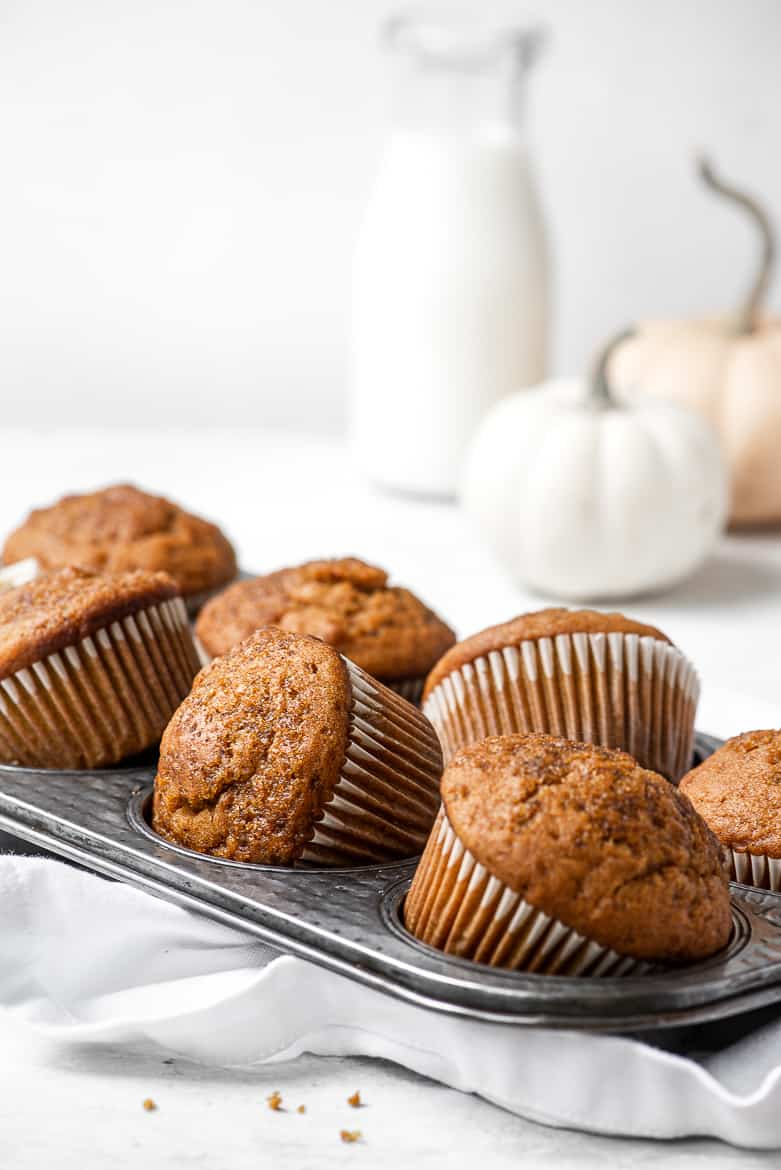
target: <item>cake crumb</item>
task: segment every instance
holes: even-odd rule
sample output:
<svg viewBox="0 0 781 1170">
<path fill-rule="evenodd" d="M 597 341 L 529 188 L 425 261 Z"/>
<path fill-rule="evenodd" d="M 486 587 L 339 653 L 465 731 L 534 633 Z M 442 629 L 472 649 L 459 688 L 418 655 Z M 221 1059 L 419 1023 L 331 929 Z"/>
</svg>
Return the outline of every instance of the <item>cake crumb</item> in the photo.
<svg viewBox="0 0 781 1170">
<path fill-rule="evenodd" d="M 360 1091 L 356 1090 L 352 1095 L 347 1098 L 347 1103 L 354 1108 L 358 1108 L 362 1106 Z"/>
<path fill-rule="evenodd" d="M 148 1097 L 144 1100 L 142 1104 L 145 1111 L 149 1112 L 156 1111 L 158 1107 L 154 1100 Z"/>
<path fill-rule="evenodd" d="M 340 1137 L 343 1142 L 348 1143 L 354 1143 L 361 1140 L 362 1135 L 360 1130 L 350 1130 L 342 1129 L 340 1132 Z"/>
<path fill-rule="evenodd" d="M 267 1097 L 267 1103 L 269 1108 L 274 1111 L 281 1111 L 283 1099 L 279 1091 L 275 1091 Z"/>
<path fill-rule="evenodd" d="M 297 1113 L 302 1114 L 306 1113 L 306 1109 L 305 1105 L 302 1104 L 297 1107 Z"/>
</svg>

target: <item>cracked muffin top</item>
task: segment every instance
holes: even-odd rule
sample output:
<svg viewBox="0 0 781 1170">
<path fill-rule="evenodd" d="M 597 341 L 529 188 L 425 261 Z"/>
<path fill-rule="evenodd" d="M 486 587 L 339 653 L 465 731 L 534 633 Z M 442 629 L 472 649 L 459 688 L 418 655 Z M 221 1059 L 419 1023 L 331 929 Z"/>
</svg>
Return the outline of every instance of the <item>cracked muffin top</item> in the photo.
<svg viewBox="0 0 781 1170">
<path fill-rule="evenodd" d="M 458 838 L 486 869 L 532 905 L 589 938 L 624 955 L 659 961 L 687 961 L 709 956 L 727 943 L 731 927 L 729 888 L 718 841 L 687 799 L 657 773 L 643 769 L 626 753 L 540 734 L 490 737 L 459 752 L 445 770 L 441 787 L 445 811 Z"/>
<path fill-rule="evenodd" d="M 781 730 L 759 730 L 744 733 L 730 739 L 712 755 L 682 778 L 680 787 L 723 844 L 731 849 L 781 859 Z"/>
<path fill-rule="evenodd" d="M 636 621 L 616 612 L 603 612 L 592 610 L 570 610 L 566 608 L 549 608 L 520 615 L 504 623 L 485 629 L 454 645 L 436 664 L 426 681 L 424 692 L 424 700 L 447 675 L 480 657 L 487 655 L 492 651 L 519 644 L 523 641 L 568 634 L 625 633 L 651 637 L 669 644 L 670 640 L 655 627 Z"/>
<path fill-rule="evenodd" d="M 218 587 L 233 579 L 237 571 L 234 549 L 217 526 L 185 511 L 166 499 L 146 493 L 131 485 L 122 484 L 85 494 L 67 496 L 51 506 L 32 511 L 24 523 L 7 537 L 3 550 L 3 561 L 8 564 L 33 556 L 45 571 L 72 565 L 97 572 L 117 572 L 138 569 L 169 572 L 185 597 Z"/>
<path fill-rule="evenodd" d="M 287 631 L 317 636 L 337 649 L 370 674 L 384 681 L 398 681 L 422 676 L 455 640 L 453 632 L 411 592 L 398 586 L 389 586 L 387 572 L 354 558 L 315 561 L 233 584 L 203 608 L 195 630 L 209 654 L 219 656 L 262 626 L 276 626 Z"/>
<path fill-rule="evenodd" d="M 200 852 L 238 860 L 286 865 L 298 858 L 313 834 L 315 822 L 339 778 L 346 751 L 352 691 L 346 665 L 334 649 L 318 639 L 299 636 L 276 629 L 263 629 L 200 672 L 189 695 L 177 710 L 163 735 L 154 795 L 153 824 L 160 835 Z"/>
<path fill-rule="evenodd" d="M 142 571 L 108 574 L 97 574 L 74 568 L 68 568 L 38 578 L 28 583 L 0 593 L 0 680 L 92 635 L 116 621 L 178 595 L 177 585 L 168 574 Z"/>
</svg>

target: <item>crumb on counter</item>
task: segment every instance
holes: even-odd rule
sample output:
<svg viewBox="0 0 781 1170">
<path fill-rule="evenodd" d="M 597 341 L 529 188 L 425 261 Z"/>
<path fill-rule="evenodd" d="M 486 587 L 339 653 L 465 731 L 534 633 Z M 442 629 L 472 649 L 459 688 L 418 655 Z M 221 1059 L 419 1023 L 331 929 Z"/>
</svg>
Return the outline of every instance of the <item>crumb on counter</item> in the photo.
<svg viewBox="0 0 781 1170">
<path fill-rule="evenodd" d="M 340 1137 L 343 1143 L 354 1143 L 361 1140 L 362 1135 L 360 1130 L 350 1130 L 342 1129 L 340 1132 Z"/>
<path fill-rule="evenodd" d="M 275 1091 L 267 1097 L 267 1103 L 269 1108 L 274 1111 L 281 1111 L 283 1099 L 279 1091 Z"/>
<path fill-rule="evenodd" d="M 149 1112 L 156 1111 L 158 1107 L 155 1101 L 150 1097 L 144 1099 L 142 1104 L 145 1111 Z"/>
<path fill-rule="evenodd" d="M 358 1108 L 362 1106 L 362 1102 L 360 1092 L 358 1089 L 352 1095 L 347 1098 L 347 1103 L 354 1108 Z"/>
<path fill-rule="evenodd" d="M 306 1113 L 306 1106 L 302 1104 L 297 1107 L 297 1113 L 302 1114 Z"/>
</svg>

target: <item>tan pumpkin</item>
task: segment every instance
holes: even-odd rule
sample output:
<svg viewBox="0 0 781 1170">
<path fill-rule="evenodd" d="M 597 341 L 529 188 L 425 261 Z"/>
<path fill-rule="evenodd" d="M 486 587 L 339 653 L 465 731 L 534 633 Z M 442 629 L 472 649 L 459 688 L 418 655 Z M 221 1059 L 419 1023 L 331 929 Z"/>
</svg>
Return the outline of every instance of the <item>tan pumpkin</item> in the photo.
<svg viewBox="0 0 781 1170">
<path fill-rule="evenodd" d="M 762 304 L 771 276 L 775 252 L 773 230 L 764 209 L 753 199 L 717 178 L 707 161 L 700 162 L 700 174 L 707 187 L 734 202 L 751 215 L 761 234 L 762 250 L 759 271 L 742 308 L 734 317 L 695 320 L 649 321 L 638 325 L 635 334 L 621 345 L 614 354 L 610 370 L 611 382 L 620 395 L 631 395 L 636 391 L 672 399 L 698 410 L 717 429 L 730 471 L 731 485 L 730 517 L 732 525 L 767 525 L 781 522 L 781 319 L 762 316 Z"/>
</svg>

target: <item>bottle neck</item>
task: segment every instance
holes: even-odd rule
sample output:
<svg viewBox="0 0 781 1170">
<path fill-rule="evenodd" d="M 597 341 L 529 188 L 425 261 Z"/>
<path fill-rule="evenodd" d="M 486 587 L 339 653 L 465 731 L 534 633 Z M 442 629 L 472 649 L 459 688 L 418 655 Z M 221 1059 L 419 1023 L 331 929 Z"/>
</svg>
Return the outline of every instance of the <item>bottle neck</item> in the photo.
<svg viewBox="0 0 781 1170">
<path fill-rule="evenodd" d="M 524 118 L 525 76 L 511 61 L 503 68 L 497 65 L 490 68 L 468 69 L 429 63 L 415 59 L 403 58 L 395 61 L 393 84 L 393 117 L 395 127 L 408 131 L 439 134 L 456 137 L 495 136 L 519 138 L 523 136 Z"/>
</svg>

